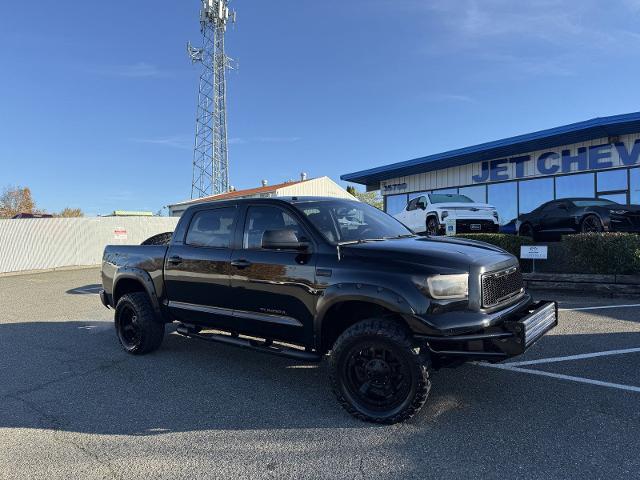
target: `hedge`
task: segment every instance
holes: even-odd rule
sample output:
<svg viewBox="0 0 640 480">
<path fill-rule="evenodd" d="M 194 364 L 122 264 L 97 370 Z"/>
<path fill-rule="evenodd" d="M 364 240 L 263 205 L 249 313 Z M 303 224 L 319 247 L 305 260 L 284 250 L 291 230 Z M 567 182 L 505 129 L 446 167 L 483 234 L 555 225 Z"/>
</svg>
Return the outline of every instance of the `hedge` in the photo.
<svg viewBox="0 0 640 480">
<path fill-rule="evenodd" d="M 624 274 L 640 273 L 640 236 L 635 234 L 621 233 L 585 233 L 583 234 L 569 235 L 562 237 L 562 244 L 565 248 L 570 265 L 574 273 Z"/>
<path fill-rule="evenodd" d="M 474 240 L 485 242 L 499 247 L 514 255 L 519 258 L 520 256 L 520 247 L 523 245 L 530 245 L 534 244 L 533 239 L 526 237 L 522 237 L 514 235 L 495 233 L 477 233 L 471 234 L 457 234 L 456 237 L 464 238 Z"/>
<path fill-rule="evenodd" d="M 625 233 L 587 233 L 563 236 L 561 242 L 548 243 L 548 260 L 536 262 L 536 271 L 542 271 L 552 273 L 616 274 L 640 274 L 640 235 Z M 500 247 L 519 258 L 521 246 L 536 244 L 531 238 L 505 234 L 480 234 L 458 234 L 457 237 L 481 241 Z M 521 260 L 524 271 L 530 270 L 531 261 Z"/>
</svg>

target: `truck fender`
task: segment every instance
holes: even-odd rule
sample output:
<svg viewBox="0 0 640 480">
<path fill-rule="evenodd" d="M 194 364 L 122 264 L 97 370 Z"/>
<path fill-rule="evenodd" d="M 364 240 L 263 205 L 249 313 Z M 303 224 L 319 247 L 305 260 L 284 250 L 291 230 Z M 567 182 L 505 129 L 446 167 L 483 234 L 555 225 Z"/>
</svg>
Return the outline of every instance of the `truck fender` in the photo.
<svg viewBox="0 0 640 480">
<path fill-rule="evenodd" d="M 331 307 L 339 303 L 350 301 L 360 301 L 378 305 L 394 313 L 400 314 L 404 318 L 412 316 L 415 312 L 409 301 L 403 296 L 387 288 L 375 285 L 356 283 L 339 283 L 329 287 L 324 291 L 322 296 L 318 301 L 316 313 L 316 321 L 314 327 L 314 335 L 318 342 L 321 338 L 322 326 L 326 315 Z"/>
<path fill-rule="evenodd" d="M 138 268 L 130 267 L 121 267 L 116 272 L 113 284 L 114 304 L 115 302 L 115 291 L 117 293 L 118 283 L 123 280 L 132 280 L 136 281 L 142 285 L 158 318 L 163 318 L 163 316 L 158 299 L 154 284 L 148 272 Z"/>
</svg>

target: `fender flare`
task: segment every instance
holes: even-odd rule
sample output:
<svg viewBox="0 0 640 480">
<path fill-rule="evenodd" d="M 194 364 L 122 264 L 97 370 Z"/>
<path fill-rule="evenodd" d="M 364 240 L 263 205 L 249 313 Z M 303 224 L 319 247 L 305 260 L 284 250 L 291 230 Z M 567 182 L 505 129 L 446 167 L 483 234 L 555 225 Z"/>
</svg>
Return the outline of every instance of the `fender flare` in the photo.
<svg viewBox="0 0 640 480">
<path fill-rule="evenodd" d="M 603 215 L 599 212 L 595 211 L 588 211 L 581 215 L 578 222 L 579 231 L 577 232 L 580 233 L 584 219 L 588 216 L 592 215 L 597 217 L 600 221 L 603 227 L 603 231 L 608 231 L 609 225 L 609 218 L 605 219 Z"/>
<path fill-rule="evenodd" d="M 139 268 L 127 267 L 120 267 L 117 271 L 114 277 L 112 293 L 113 291 L 113 297 L 114 309 L 116 305 L 115 294 L 117 291 L 118 285 L 121 280 L 132 280 L 136 281 L 142 285 L 146 294 L 149 298 L 152 306 L 159 318 L 163 318 L 164 316 L 162 312 L 155 287 L 149 273 Z"/>
<path fill-rule="evenodd" d="M 401 316 L 406 321 L 410 324 L 415 311 L 410 301 L 404 296 L 388 288 L 376 285 L 357 283 L 340 283 L 331 286 L 324 291 L 322 296 L 319 300 L 316 309 L 316 320 L 314 323 L 314 332 L 315 342 L 318 346 L 322 340 L 322 329 L 326 315 L 332 307 L 340 303 L 351 301 L 360 301 L 375 304 Z"/>
</svg>

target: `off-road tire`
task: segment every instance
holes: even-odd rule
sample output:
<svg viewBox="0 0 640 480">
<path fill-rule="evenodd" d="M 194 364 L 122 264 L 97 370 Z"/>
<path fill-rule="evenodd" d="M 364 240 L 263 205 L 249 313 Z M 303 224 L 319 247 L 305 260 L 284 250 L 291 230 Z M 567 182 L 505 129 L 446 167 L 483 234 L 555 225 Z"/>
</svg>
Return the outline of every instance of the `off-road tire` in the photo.
<svg viewBox="0 0 640 480">
<path fill-rule="evenodd" d="M 159 348 L 163 340 L 165 331 L 165 324 L 157 317 L 146 293 L 140 292 L 135 292 L 124 295 L 119 299 L 115 310 L 114 321 L 116 332 L 119 340 L 124 349 L 130 354 L 141 355 L 151 352 Z M 136 334 L 132 336 L 132 327 Z"/>
<path fill-rule="evenodd" d="M 428 356 L 419 352 L 412 343 L 411 334 L 405 326 L 393 320 L 375 318 L 361 321 L 346 329 L 335 342 L 329 360 L 330 383 L 338 401 L 345 410 L 358 419 L 375 423 L 392 424 L 404 421 L 415 415 L 422 407 L 426 401 L 431 387 L 430 377 L 431 367 Z M 371 409 L 359 401 L 352 392 L 345 377 L 353 352 L 357 351 L 358 345 L 364 347 L 372 342 L 389 348 L 393 355 L 401 358 L 405 368 L 401 370 L 408 375 L 409 388 L 406 396 L 400 396 L 401 403 L 397 406 L 385 411 Z"/>
</svg>

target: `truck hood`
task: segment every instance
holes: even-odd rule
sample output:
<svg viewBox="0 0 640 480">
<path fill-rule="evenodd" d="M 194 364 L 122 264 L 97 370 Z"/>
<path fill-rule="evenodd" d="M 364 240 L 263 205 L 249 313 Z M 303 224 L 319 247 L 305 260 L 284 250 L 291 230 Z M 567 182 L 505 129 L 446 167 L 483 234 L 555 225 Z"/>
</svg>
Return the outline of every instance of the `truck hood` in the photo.
<svg viewBox="0 0 640 480">
<path fill-rule="evenodd" d="M 381 241 L 372 241 L 361 243 L 341 246 L 341 251 L 347 254 L 372 258 L 378 258 L 385 261 L 396 261 L 435 267 L 441 267 L 468 270 L 471 266 L 486 267 L 507 261 L 517 265 L 517 260 L 514 256 L 503 250 L 487 243 L 471 240 L 448 237 L 413 237 L 411 238 L 393 239 Z"/>
<path fill-rule="evenodd" d="M 434 208 L 442 209 L 457 210 L 475 210 L 473 209 L 482 210 L 495 210 L 494 206 L 484 203 L 438 203 L 433 205 Z"/>
</svg>

